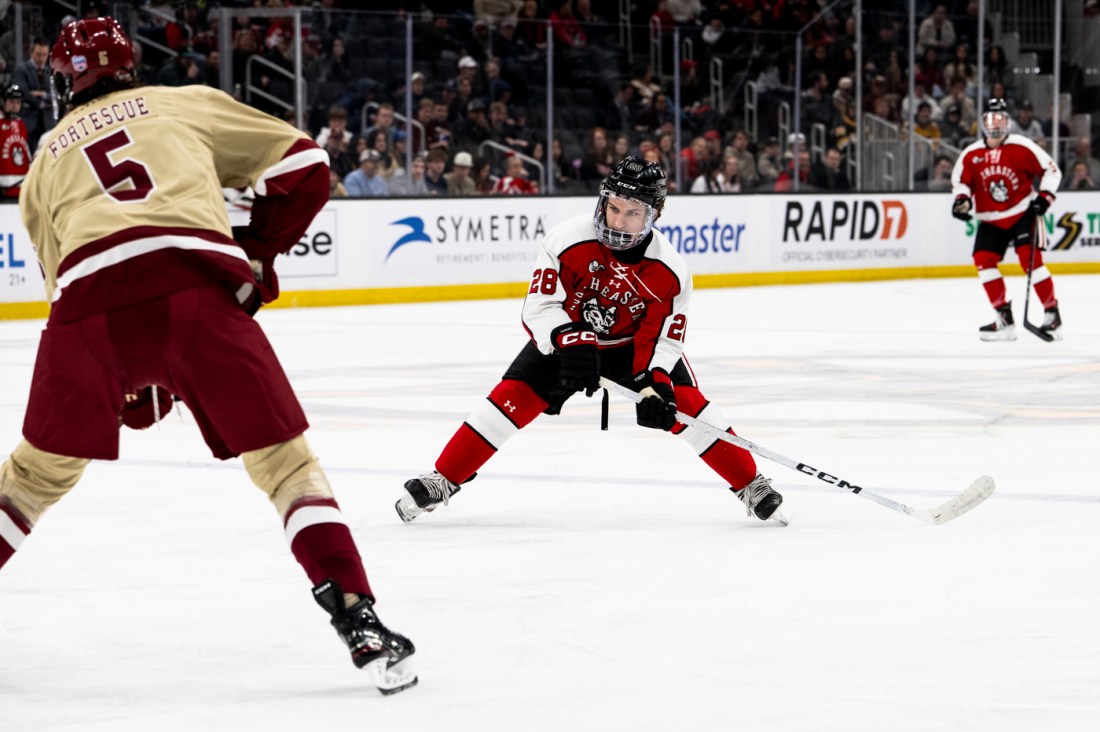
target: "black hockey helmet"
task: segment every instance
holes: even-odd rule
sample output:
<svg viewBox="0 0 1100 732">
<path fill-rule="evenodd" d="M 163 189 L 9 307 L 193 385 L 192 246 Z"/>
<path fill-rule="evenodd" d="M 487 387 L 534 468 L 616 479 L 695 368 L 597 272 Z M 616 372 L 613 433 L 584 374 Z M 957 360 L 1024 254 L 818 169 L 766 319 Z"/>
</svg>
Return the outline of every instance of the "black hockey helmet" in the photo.
<svg viewBox="0 0 1100 732">
<path fill-rule="evenodd" d="M 3 100 L 16 99 L 21 100 L 25 99 L 25 93 L 19 84 L 12 83 L 6 86 L 3 91 Z"/>
<path fill-rule="evenodd" d="M 641 243 L 650 232 L 664 205 L 667 194 L 667 187 L 665 173 L 659 164 L 646 161 L 636 156 L 627 156 L 616 165 L 601 184 L 599 198 L 594 215 L 594 223 L 599 241 L 612 250 L 626 250 Z M 645 209 L 638 211 L 639 224 L 621 228 L 612 228 L 607 221 L 607 205 L 610 198 L 622 199 L 633 204 L 639 204 Z"/>
<path fill-rule="evenodd" d="M 1002 139 L 1007 136 L 1010 122 L 1007 102 L 1002 98 L 992 98 L 988 100 L 986 109 L 981 118 L 981 131 L 986 138 Z"/>
</svg>

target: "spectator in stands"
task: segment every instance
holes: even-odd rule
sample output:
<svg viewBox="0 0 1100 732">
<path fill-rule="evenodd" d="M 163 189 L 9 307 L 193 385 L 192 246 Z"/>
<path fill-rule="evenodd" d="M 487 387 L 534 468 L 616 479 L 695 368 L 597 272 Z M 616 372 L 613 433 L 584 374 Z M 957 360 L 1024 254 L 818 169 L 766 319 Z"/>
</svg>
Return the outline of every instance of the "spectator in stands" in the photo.
<svg viewBox="0 0 1100 732">
<path fill-rule="evenodd" d="M 355 152 L 344 135 L 336 134 L 330 134 L 324 142 L 323 148 L 329 157 L 329 167 L 338 173 L 342 180 L 345 177 L 357 167 L 355 161 L 361 156 L 361 151 Z"/>
<path fill-rule="evenodd" d="M 1011 75 L 1008 66 L 1008 62 L 1003 48 L 998 45 L 991 45 L 986 52 L 983 72 L 984 76 L 984 83 L 988 86 L 999 81 L 1003 85 L 1009 80 Z M 1005 96 L 999 97 L 994 97 L 992 90 L 987 96 L 991 98 L 1006 98 Z"/>
<path fill-rule="evenodd" d="M 757 174 L 760 188 L 773 188 L 778 177 L 782 166 L 780 158 L 780 147 L 778 138 L 770 137 L 764 142 L 756 162 Z"/>
<path fill-rule="evenodd" d="M 641 104 L 648 104 L 656 94 L 661 91 L 661 86 L 655 77 L 652 66 L 644 63 L 638 65 L 635 69 L 630 82 L 634 88 L 636 97 Z"/>
<path fill-rule="evenodd" d="M 492 195 L 532 195 L 538 193 L 538 185 L 528 180 L 526 168 L 522 159 L 515 155 L 509 155 L 505 162 L 505 175 L 497 181 L 492 190 Z"/>
<path fill-rule="evenodd" d="M 698 63 L 690 59 L 681 60 L 680 89 L 680 100 L 682 108 L 689 109 L 702 102 L 706 94 L 702 82 L 697 72 Z"/>
<path fill-rule="evenodd" d="M 896 55 L 898 48 L 898 42 L 893 21 L 888 17 L 884 17 L 879 20 L 876 39 L 870 43 L 868 59 L 878 73 L 883 73 L 890 64 L 890 54 Z"/>
<path fill-rule="evenodd" d="M 477 187 L 470 174 L 473 164 L 473 159 L 469 152 L 461 151 L 454 155 L 451 172 L 444 175 L 446 181 L 449 194 L 453 196 L 468 196 L 477 194 Z"/>
<path fill-rule="evenodd" d="M 480 99 L 473 99 L 468 104 L 466 111 L 465 118 L 458 123 L 456 132 L 459 146 L 469 149 L 476 149 L 483 142 L 490 139 L 492 132 L 486 114 L 485 103 Z"/>
<path fill-rule="evenodd" d="M 369 138 L 372 132 L 379 130 L 384 133 L 388 141 L 392 144 L 395 131 L 394 118 L 395 111 L 393 105 L 389 102 L 382 102 L 376 109 L 373 115 L 368 117 L 370 125 L 363 135 Z"/>
<path fill-rule="evenodd" d="M 1082 163 L 1086 166 L 1087 172 L 1087 177 L 1093 181 L 1100 182 L 1100 161 L 1093 157 L 1091 145 L 1088 137 L 1081 137 L 1075 142 L 1073 165 Z"/>
<path fill-rule="evenodd" d="M 837 114 L 841 115 L 846 111 L 848 104 L 854 100 L 854 85 L 851 76 L 844 76 L 838 80 L 836 89 L 832 95 L 832 102 Z"/>
<path fill-rule="evenodd" d="M 723 159 L 721 166 L 716 165 L 693 180 L 689 192 L 693 194 L 706 193 L 738 193 L 742 191 L 737 158 L 728 156 Z"/>
<path fill-rule="evenodd" d="M 467 55 L 460 58 L 457 63 L 458 72 L 456 78 L 456 84 L 460 84 L 460 97 L 462 94 L 461 85 L 463 81 L 468 81 L 470 85 L 470 98 L 476 96 L 487 97 L 488 90 L 481 81 L 478 74 L 480 66 L 477 60 L 471 56 Z"/>
<path fill-rule="evenodd" d="M 450 192 L 448 182 L 444 176 L 447 160 L 446 152 L 440 148 L 429 151 L 425 161 L 425 172 L 424 179 L 429 195 L 447 196 Z"/>
<path fill-rule="evenodd" d="M 1072 165 L 1070 169 L 1070 175 L 1064 178 L 1060 190 L 1076 190 L 1093 191 L 1097 190 L 1096 179 L 1091 176 L 1089 172 L 1089 167 L 1087 163 L 1078 159 Z"/>
<path fill-rule="evenodd" d="M 325 149 L 330 137 L 337 137 L 346 151 L 352 142 L 352 134 L 347 128 L 348 115 L 346 109 L 341 106 L 335 105 L 328 109 L 328 125 L 322 128 L 314 141 L 321 147 Z"/>
<path fill-rule="evenodd" d="M 901 100 L 901 114 L 903 119 L 910 119 L 911 111 L 919 108 L 920 104 L 926 103 L 930 106 L 932 119 L 937 121 L 943 117 L 943 110 L 928 93 L 927 85 L 924 81 L 914 79 L 914 97 L 912 100 L 907 96 Z"/>
<path fill-rule="evenodd" d="M 731 144 L 724 149 L 723 158 L 734 157 L 738 164 L 738 173 L 741 190 L 747 190 L 755 185 L 757 176 L 755 159 L 749 148 L 749 135 L 743 130 L 737 130 L 733 133 Z"/>
<path fill-rule="evenodd" d="M 491 170 L 491 161 L 481 158 L 476 161 L 473 171 L 473 177 L 477 193 L 481 195 L 491 194 L 497 181 Z"/>
<path fill-rule="evenodd" d="M 374 150 L 365 149 L 360 156 L 360 165 L 358 169 L 348 174 L 343 183 L 348 196 L 355 197 L 380 197 L 388 195 L 389 189 L 386 180 L 377 174 L 377 167 L 381 156 Z"/>
<path fill-rule="evenodd" d="M 427 153 L 421 153 L 413 158 L 411 172 L 401 171 L 391 179 L 390 190 L 391 195 L 398 196 L 429 196 L 429 191 L 425 182 L 426 161 Z"/>
<path fill-rule="evenodd" d="M 607 176 L 615 162 L 612 157 L 613 153 L 607 137 L 606 129 L 600 127 L 596 127 L 590 130 L 588 144 L 582 162 L 580 173 L 582 180 L 589 181 L 598 181 L 603 179 Z"/>
<path fill-rule="evenodd" d="M 929 139 L 937 140 L 941 138 L 942 134 L 937 124 L 932 118 L 932 105 L 927 102 L 921 102 L 917 108 L 917 113 L 913 128 L 914 132 L 919 136 Z"/>
<path fill-rule="evenodd" d="M 668 0 L 667 7 L 669 13 L 673 19 L 677 24 L 693 26 L 697 24 L 703 9 L 701 0 Z"/>
<path fill-rule="evenodd" d="M 662 132 L 658 135 L 656 146 L 659 158 L 656 162 L 658 162 L 666 172 L 666 176 L 672 177 L 677 160 L 675 141 L 675 137 L 673 132 Z"/>
<path fill-rule="evenodd" d="M 1071 130 L 1064 120 L 1070 111 L 1063 106 L 1059 111 L 1060 115 L 1064 118 L 1059 123 L 1058 129 L 1059 143 L 1060 146 L 1072 136 Z M 1044 138 L 1049 139 L 1053 138 L 1053 123 L 1054 113 L 1052 101 L 1048 108 L 1046 118 L 1041 121 L 1041 127 Z M 1065 160 L 1060 160 L 1058 165 L 1064 165 Z"/>
<path fill-rule="evenodd" d="M 545 51 L 547 44 L 545 36 L 545 17 L 540 10 L 538 0 L 524 0 L 523 6 L 517 15 L 517 23 L 516 36 L 532 54 Z"/>
<path fill-rule="evenodd" d="M 488 120 L 491 139 L 499 143 L 525 152 L 529 146 L 529 142 L 516 134 L 513 121 L 509 117 L 507 106 L 502 102 L 493 102 L 489 107 L 489 115 Z"/>
<path fill-rule="evenodd" d="M 619 89 L 614 98 L 613 106 L 607 109 L 606 113 L 602 118 L 607 129 L 623 132 L 637 131 L 638 119 L 640 111 L 636 101 L 636 94 L 633 85 L 628 82 L 619 84 Z"/>
<path fill-rule="evenodd" d="M 620 134 L 615 139 L 612 150 L 612 159 L 617 162 L 628 156 L 631 152 L 630 136 L 624 134 Z"/>
<path fill-rule="evenodd" d="M 947 87 L 939 56 L 935 49 L 929 48 L 924 53 L 917 65 L 918 69 L 915 75 L 915 80 L 922 82 L 931 95 L 937 99 L 947 93 Z"/>
<path fill-rule="evenodd" d="M 778 192 L 787 192 L 795 190 L 793 186 L 795 166 L 794 159 L 795 153 L 789 150 L 784 157 L 784 167 L 777 178 L 774 189 Z M 798 167 L 799 190 L 811 190 L 809 183 L 809 177 L 811 165 L 809 151 L 803 148 L 791 148 L 798 150 L 797 154 L 799 162 Z"/>
<path fill-rule="evenodd" d="M 961 140 L 973 136 L 975 130 L 963 124 L 961 118 L 961 111 L 958 104 L 952 103 L 947 108 L 943 119 L 939 123 L 942 139 L 953 147 L 959 148 L 963 147 Z"/>
<path fill-rule="evenodd" d="M 1036 142 L 1045 139 L 1041 124 L 1035 117 L 1032 103 L 1025 99 L 1017 105 L 1015 119 L 1011 122 L 1009 130 L 1010 134 L 1019 134 Z"/>
<path fill-rule="evenodd" d="M 945 79 L 949 80 L 949 83 L 954 84 L 957 79 L 963 79 L 966 96 L 974 96 L 975 90 L 976 68 L 969 55 L 969 50 L 966 43 L 961 42 L 956 44 L 952 60 L 945 65 L 943 70 Z"/>
<path fill-rule="evenodd" d="M 854 99 L 847 104 L 847 105 L 834 132 L 835 146 L 844 156 L 852 154 L 857 138 L 857 125 Z"/>
<path fill-rule="evenodd" d="M 346 57 L 346 48 L 343 38 L 336 36 L 332 41 L 328 48 L 321 56 L 319 82 L 346 83 L 351 80 L 352 76 Z"/>
<path fill-rule="evenodd" d="M 947 7 L 943 4 L 937 4 L 931 14 L 921 22 L 918 32 L 918 52 L 923 58 L 927 50 L 931 49 L 942 56 L 955 44 L 956 34 L 952 21 L 947 18 Z"/>
<path fill-rule="evenodd" d="M 553 138 L 550 161 L 547 168 L 547 175 L 554 177 L 557 192 L 565 192 L 574 186 L 579 177 L 579 170 L 580 160 L 570 160 L 565 157 L 563 146 L 560 138 Z"/>
<path fill-rule="evenodd" d="M 53 104 L 51 94 L 50 69 L 48 64 L 49 46 L 45 39 L 36 37 L 32 40 L 29 58 L 16 66 L 12 74 L 11 81 L 23 90 L 25 97 L 22 118 L 27 129 L 28 136 L 27 141 L 31 151 L 36 150 L 39 138 L 56 124 L 52 109 Z"/>
<path fill-rule="evenodd" d="M 408 158 L 409 148 L 408 134 L 404 128 L 399 128 L 394 130 L 390 156 L 396 166 L 387 181 L 392 181 L 394 177 L 404 174 L 406 162 Z"/>
<path fill-rule="evenodd" d="M 979 5 L 978 0 L 968 0 L 963 16 L 956 16 L 953 22 L 957 39 L 967 43 L 971 49 L 978 49 L 978 27 Z M 983 43 L 986 48 L 990 48 L 993 38 L 993 27 L 988 17 L 988 11 L 984 24 L 984 34 Z"/>
<path fill-rule="evenodd" d="M 944 155 L 937 155 L 933 163 L 932 170 L 927 186 L 927 190 L 935 192 L 948 192 L 952 190 L 953 186 L 951 178 L 954 165 L 953 161 L 948 157 Z"/>
<path fill-rule="evenodd" d="M 492 41 L 489 25 L 484 21 L 479 19 L 474 21 L 471 27 L 471 38 L 462 45 L 469 56 L 482 65 L 490 58 L 490 54 Z"/>
<path fill-rule="evenodd" d="M 204 83 L 204 78 L 202 74 L 201 62 L 194 54 L 189 53 L 173 56 L 168 56 L 157 74 L 157 81 L 158 85 L 177 87 L 187 85 Z M 261 77 L 261 86 L 263 77 Z"/>
<path fill-rule="evenodd" d="M 340 198 L 347 197 L 348 193 L 342 182 L 341 176 L 337 172 L 336 170 L 330 168 L 330 198 Z"/>
<path fill-rule="evenodd" d="M 977 111 L 973 99 L 967 93 L 965 80 L 956 76 L 951 82 L 950 93 L 939 101 L 938 108 L 944 112 L 951 106 L 957 106 L 960 111 L 960 124 L 967 129 L 977 128 Z M 933 108 L 933 119 L 940 120 L 936 115 L 936 108 Z"/>
<path fill-rule="evenodd" d="M 716 167 L 720 166 L 723 155 L 723 139 L 721 133 L 714 129 L 709 129 L 704 132 L 703 137 L 706 142 L 707 167 Z"/>
<path fill-rule="evenodd" d="M 409 80 L 412 96 L 412 105 L 413 109 L 419 109 L 421 101 L 426 98 L 426 75 L 420 71 L 414 71 Z M 398 97 L 401 98 L 405 95 L 399 92 Z"/>
<path fill-rule="evenodd" d="M 812 165 L 809 178 L 810 185 L 819 190 L 838 191 L 851 191 L 851 185 L 846 173 L 841 167 L 842 159 L 841 153 L 835 148 L 829 148 L 820 161 Z"/>
<path fill-rule="evenodd" d="M 637 118 L 635 130 L 650 133 L 654 133 L 667 123 L 674 123 L 675 117 L 668 95 L 660 92 L 652 97 L 650 103 L 644 106 Z"/>
<path fill-rule="evenodd" d="M 400 162 L 395 160 L 384 130 L 376 130 L 365 137 L 365 149 L 373 150 L 379 153 L 378 174 L 388 181 L 401 166 Z"/>
<path fill-rule="evenodd" d="M 530 52 L 523 40 L 516 35 L 517 22 L 514 17 L 500 22 L 492 38 L 491 47 L 493 56 L 505 62 L 518 60 L 529 56 Z"/>
<path fill-rule="evenodd" d="M 811 71 L 808 76 L 807 87 L 802 96 L 802 128 L 808 130 L 815 124 L 819 123 L 825 126 L 826 130 L 832 130 L 835 126 L 837 116 L 828 92 L 829 82 L 827 75 L 819 71 Z"/>
<path fill-rule="evenodd" d="M 680 158 L 684 165 L 684 174 L 687 180 L 693 181 L 710 167 L 707 141 L 703 135 L 693 138 L 689 146 L 681 151 Z"/>
</svg>

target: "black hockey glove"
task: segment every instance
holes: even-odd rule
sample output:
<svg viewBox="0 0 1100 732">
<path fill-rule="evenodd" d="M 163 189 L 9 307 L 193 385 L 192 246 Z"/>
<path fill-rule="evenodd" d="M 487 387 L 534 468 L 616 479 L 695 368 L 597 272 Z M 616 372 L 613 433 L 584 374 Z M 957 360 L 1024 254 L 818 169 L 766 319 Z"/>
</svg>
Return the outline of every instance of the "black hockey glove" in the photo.
<svg viewBox="0 0 1100 732">
<path fill-rule="evenodd" d="M 1031 202 L 1028 209 L 1030 213 L 1038 217 L 1042 217 L 1050 207 L 1054 199 L 1053 195 L 1044 191 L 1040 191 L 1036 197 Z"/>
<path fill-rule="evenodd" d="M 640 426 L 668 431 L 676 425 L 676 407 L 674 390 L 669 376 L 662 370 L 644 371 L 633 378 L 634 389 L 645 398 L 636 405 L 637 421 Z"/>
<path fill-rule="evenodd" d="M 971 218 L 970 212 L 971 208 L 971 203 L 969 197 L 965 195 L 957 195 L 952 208 L 952 215 L 957 219 L 968 222 Z"/>
<path fill-rule="evenodd" d="M 560 359 L 560 377 L 562 385 L 568 389 L 585 391 L 587 397 L 599 390 L 600 362 L 597 335 L 587 323 L 573 322 L 556 327 L 551 333 L 552 341 Z"/>
</svg>

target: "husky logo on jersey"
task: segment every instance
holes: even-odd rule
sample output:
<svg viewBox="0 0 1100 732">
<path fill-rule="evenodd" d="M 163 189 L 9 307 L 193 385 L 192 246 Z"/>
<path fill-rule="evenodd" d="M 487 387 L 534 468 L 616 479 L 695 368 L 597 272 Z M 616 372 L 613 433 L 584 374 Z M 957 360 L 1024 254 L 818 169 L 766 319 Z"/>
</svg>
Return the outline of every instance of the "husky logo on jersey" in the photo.
<svg viewBox="0 0 1100 732">
<path fill-rule="evenodd" d="M 596 260 L 591 260 L 588 269 L 590 273 L 594 273 L 600 270 L 607 269 Z"/>
<path fill-rule="evenodd" d="M 618 310 L 617 305 L 604 308 L 599 305 L 595 297 L 582 303 L 582 316 L 585 322 L 592 326 L 595 331 L 603 335 L 609 334 L 616 323 Z"/>
<path fill-rule="evenodd" d="M 1003 203 L 1008 200 L 1009 195 L 1005 181 L 999 179 L 991 182 L 989 186 L 990 195 L 993 200 L 999 203 Z"/>
<path fill-rule="evenodd" d="M 72 64 L 75 71 L 79 73 L 87 70 L 87 60 L 85 56 L 81 55 L 76 55 L 72 57 Z"/>
<path fill-rule="evenodd" d="M 12 151 L 12 161 L 15 166 L 21 166 L 25 164 L 24 149 L 20 146 L 15 146 Z"/>
</svg>

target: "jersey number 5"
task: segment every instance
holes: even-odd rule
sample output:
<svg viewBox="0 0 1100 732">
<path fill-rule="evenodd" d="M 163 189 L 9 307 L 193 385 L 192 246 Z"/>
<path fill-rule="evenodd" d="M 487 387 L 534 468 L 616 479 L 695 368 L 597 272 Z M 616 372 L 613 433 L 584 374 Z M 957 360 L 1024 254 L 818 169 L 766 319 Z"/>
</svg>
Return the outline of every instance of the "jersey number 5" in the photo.
<svg viewBox="0 0 1100 732">
<path fill-rule="evenodd" d="M 123 128 L 82 148 L 81 150 L 105 192 L 117 201 L 123 203 L 142 201 L 148 198 L 155 188 L 155 184 L 147 167 L 139 161 L 129 158 L 124 159 L 117 163 L 112 162 L 109 154 L 133 144 L 128 132 Z M 120 189 L 126 182 L 131 185 Z"/>
</svg>

